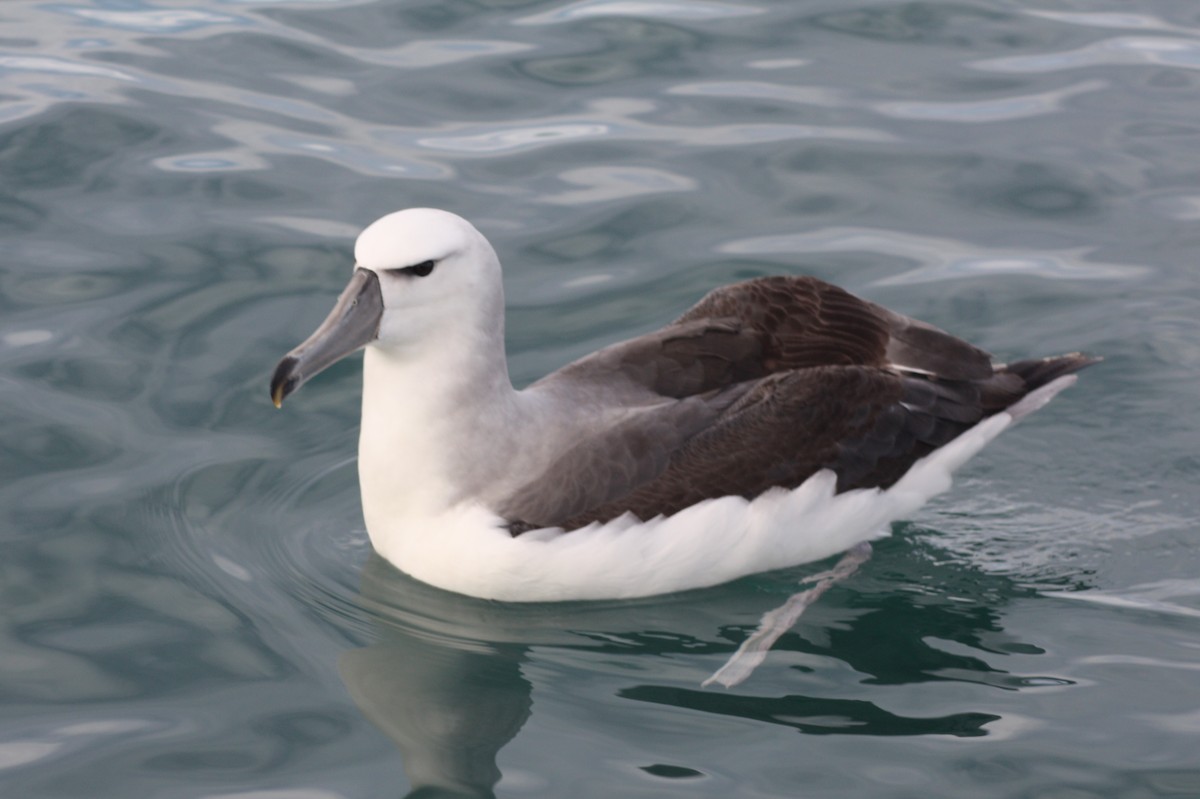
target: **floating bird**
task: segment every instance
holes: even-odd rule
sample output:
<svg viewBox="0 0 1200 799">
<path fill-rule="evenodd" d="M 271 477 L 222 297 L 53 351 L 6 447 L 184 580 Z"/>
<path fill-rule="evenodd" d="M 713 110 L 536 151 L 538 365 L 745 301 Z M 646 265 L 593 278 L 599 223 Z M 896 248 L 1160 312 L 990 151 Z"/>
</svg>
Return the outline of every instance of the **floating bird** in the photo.
<svg viewBox="0 0 1200 799">
<path fill-rule="evenodd" d="M 713 585 L 754 573 L 818 560 L 849 550 L 860 560 L 865 543 L 950 485 L 950 473 L 1011 424 L 1075 381 L 1072 373 L 1097 360 L 1078 353 L 999 365 L 985 352 L 935 327 L 891 311 L 813 277 L 769 276 L 717 288 L 667 327 L 584 356 L 518 392 L 509 381 L 504 346 L 504 300 L 500 262 L 490 243 L 467 221 L 446 211 L 418 208 L 391 213 L 366 228 L 355 243 L 356 269 L 331 313 L 312 336 L 280 361 L 269 388 L 277 406 L 304 382 L 345 355 L 365 347 L 358 465 L 364 517 L 375 550 L 418 580 L 459 593 L 507 601 L 548 601 L 645 596 Z"/>
</svg>

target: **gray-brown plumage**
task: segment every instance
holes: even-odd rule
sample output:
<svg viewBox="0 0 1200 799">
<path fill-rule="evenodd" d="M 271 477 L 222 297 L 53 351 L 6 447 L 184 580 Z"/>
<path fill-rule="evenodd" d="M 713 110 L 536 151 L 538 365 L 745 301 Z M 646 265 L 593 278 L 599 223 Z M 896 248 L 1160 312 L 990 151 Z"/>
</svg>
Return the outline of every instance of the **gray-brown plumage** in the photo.
<svg viewBox="0 0 1200 799">
<path fill-rule="evenodd" d="M 594 353 L 544 378 L 538 386 L 551 390 L 558 384 L 617 395 L 630 410 L 626 419 L 583 437 L 551 466 L 506 500 L 501 509 L 514 535 L 538 527 L 576 528 L 631 512 L 642 520 L 674 513 L 707 498 L 732 495 L 751 498 L 773 487 L 794 488 L 823 467 L 836 472 L 838 490 L 891 486 L 919 459 L 985 417 L 1002 410 L 1048 381 L 1096 361 L 1078 353 L 996 366 L 987 353 L 943 331 L 858 298 L 837 287 L 811 277 L 767 277 L 716 289 L 668 327 Z"/>
</svg>

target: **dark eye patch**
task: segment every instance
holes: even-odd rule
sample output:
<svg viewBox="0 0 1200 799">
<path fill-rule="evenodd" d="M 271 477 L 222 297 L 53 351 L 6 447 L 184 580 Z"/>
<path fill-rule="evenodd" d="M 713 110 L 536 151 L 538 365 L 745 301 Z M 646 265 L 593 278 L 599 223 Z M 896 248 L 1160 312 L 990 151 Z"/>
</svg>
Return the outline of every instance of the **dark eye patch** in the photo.
<svg viewBox="0 0 1200 799">
<path fill-rule="evenodd" d="M 428 260 L 412 266 L 396 269 L 386 270 L 390 272 L 419 277 L 425 277 L 432 273 L 436 265 L 435 260 Z"/>
</svg>

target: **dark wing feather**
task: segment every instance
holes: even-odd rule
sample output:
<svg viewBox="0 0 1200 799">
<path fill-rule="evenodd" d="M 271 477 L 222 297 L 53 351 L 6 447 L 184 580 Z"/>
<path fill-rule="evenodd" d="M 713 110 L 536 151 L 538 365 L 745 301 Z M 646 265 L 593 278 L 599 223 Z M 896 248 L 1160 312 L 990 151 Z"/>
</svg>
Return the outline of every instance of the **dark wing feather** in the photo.
<svg viewBox="0 0 1200 799">
<path fill-rule="evenodd" d="M 714 290 L 677 320 L 676 324 L 708 319 L 735 319 L 743 328 L 754 332 L 761 342 L 762 364 L 766 373 L 826 365 L 884 365 L 888 338 L 887 322 L 872 305 L 837 287 L 814 278 L 777 276 L 751 280 Z"/>
<path fill-rule="evenodd" d="M 759 337 L 766 373 L 824 365 L 894 366 L 957 380 L 984 379 L 993 373 L 990 354 L 929 324 L 905 316 L 859 298 L 838 287 L 811 277 L 774 276 L 751 280 L 714 290 L 677 320 L 677 324 L 707 319 L 734 319 Z"/>
<path fill-rule="evenodd" d="M 772 487 L 794 488 L 822 467 L 836 471 L 839 490 L 892 485 L 919 458 L 1058 375 L 1084 367 L 1092 361 L 1079 354 L 994 368 L 987 353 L 936 328 L 859 299 L 837 287 L 809 277 L 772 277 L 747 281 L 713 291 L 671 325 L 659 331 L 605 349 L 563 368 L 534 386 L 609 392 L 629 405 L 632 413 L 617 425 L 583 439 L 557 459 L 546 473 L 515 493 L 501 510 L 515 534 L 537 527 L 556 526 L 569 530 L 631 512 L 642 519 L 672 514 L 705 499 L 729 495 L 753 497 Z"/>
<path fill-rule="evenodd" d="M 763 336 L 733 318 L 677 323 L 657 331 L 605 348 L 570 364 L 534 384 L 534 388 L 560 383 L 576 386 L 589 386 L 611 392 L 645 395 L 645 399 L 682 398 L 700 394 L 764 376 L 769 372 L 765 364 Z"/>
<path fill-rule="evenodd" d="M 628 511 L 642 519 L 671 514 L 707 498 L 729 495 L 752 497 L 773 486 L 793 487 L 838 456 L 840 438 L 867 433 L 883 408 L 900 401 L 901 378 L 881 371 L 862 367 L 821 367 L 773 375 L 759 382 L 714 423 L 687 440 L 671 456 L 665 468 L 655 478 L 612 500 L 557 522 L 568 530 L 596 521 L 606 521 Z"/>
<path fill-rule="evenodd" d="M 520 521 L 510 526 L 524 530 L 538 527 L 559 526 L 565 520 L 626 497 L 640 486 L 652 482 L 668 470 L 675 453 L 698 434 L 715 424 L 738 399 L 753 388 L 754 383 L 744 381 L 714 395 L 674 401 L 632 410 L 622 421 L 594 433 L 585 433 L 550 464 L 545 474 L 528 483 L 504 501 L 498 511 L 507 519 Z"/>
<path fill-rule="evenodd" d="M 778 372 L 822 365 L 885 365 L 888 336 L 887 322 L 873 306 L 836 287 L 810 277 L 769 277 L 747 281 L 714 290 L 672 324 L 660 330 L 598 351 L 544 378 L 542 383 L 557 381 L 590 382 L 610 388 L 621 385 L 661 397 L 683 397 L 697 395 Z"/>
<path fill-rule="evenodd" d="M 947 379 L 958 380 L 986 379 L 994 371 L 990 354 L 936 327 L 889 310 L 873 303 L 866 303 L 886 324 L 889 330 L 886 351 L 888 362 L 900 368 L 919 371 Z"/>
<path fill-rule="evenodd" d="M 542 381 L 594 382 L 612 388 L 622 385 L 667 398 L 691 396 L 784 371 L 830 365 L 892 366 L 961 380 L 980 379 L 993 373 L 989 354 L 934 327 L 893 312 L 813 277 L 773 276 L 741 282 L 712 291 L 668 327 L 601 350 L 557 371 Z"/>
<path fill-rule="evenodd" d="M 983 417 L 979 387 L 972 383 L 938 384 L 932 389 L 928 380 L 865 367 L 818 367 L 777 374 L 761 381 L 713 424 L 683 443 L 656 477 L 603 504 L 561 521 L 567 530 L 595 521 L 606 521 L 628 511 L 643 519 L 671 514 L 705 499 L 727 495 L 752 498 L 772 487 L 793 488 L 824 467 L 838 474 L 838 489 L 892 485 L 917 460 L 961 433 Z"/>
</svg>

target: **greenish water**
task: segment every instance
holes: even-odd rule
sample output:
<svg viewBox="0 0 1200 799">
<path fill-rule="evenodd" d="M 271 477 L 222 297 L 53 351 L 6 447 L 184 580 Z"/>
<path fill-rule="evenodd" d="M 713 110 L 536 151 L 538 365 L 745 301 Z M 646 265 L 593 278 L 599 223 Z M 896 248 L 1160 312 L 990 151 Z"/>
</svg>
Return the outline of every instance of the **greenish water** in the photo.
<svg viewBox="0 0 1200 799">
<path fill-rule="evenodd" d="M 0 8 L 0 514 L 0 795 L 7 797 L 252 797 L 259 799 L 476 795 L 570 797 L 1200 797 L 1200 539 L 1197 528 L 1200 451 L 1200 7 L 1190 0 L 892 2 L 704 0 L 521 2 L 7 0 Z M 758 274 L 808 272 L 968 337 L 1003 359 L 1081 349 L 1107 357 L 1056 402 L 994 444 L 963 472 L 954 490 L 896 529 L 859 574 L 821 599 L 746 683 L 731 692 L 698 687 L 812 567 L 642 602 L 513 607 L 456 597 L 416 584 L 372 557 L 360 517 L 354 463 L 360 370 L 355 358 L 336 366 L 275 412 L 265 387 L 274 363 L 321 319 L 348 276 L 353 233 L 380 214 L 412 204 L 446 207 L 471 219 L 493 240 L 506 266 L 513 378 L 526 383 L 573 357 L 670 319 L 715 285 Z"/>
</svg>

